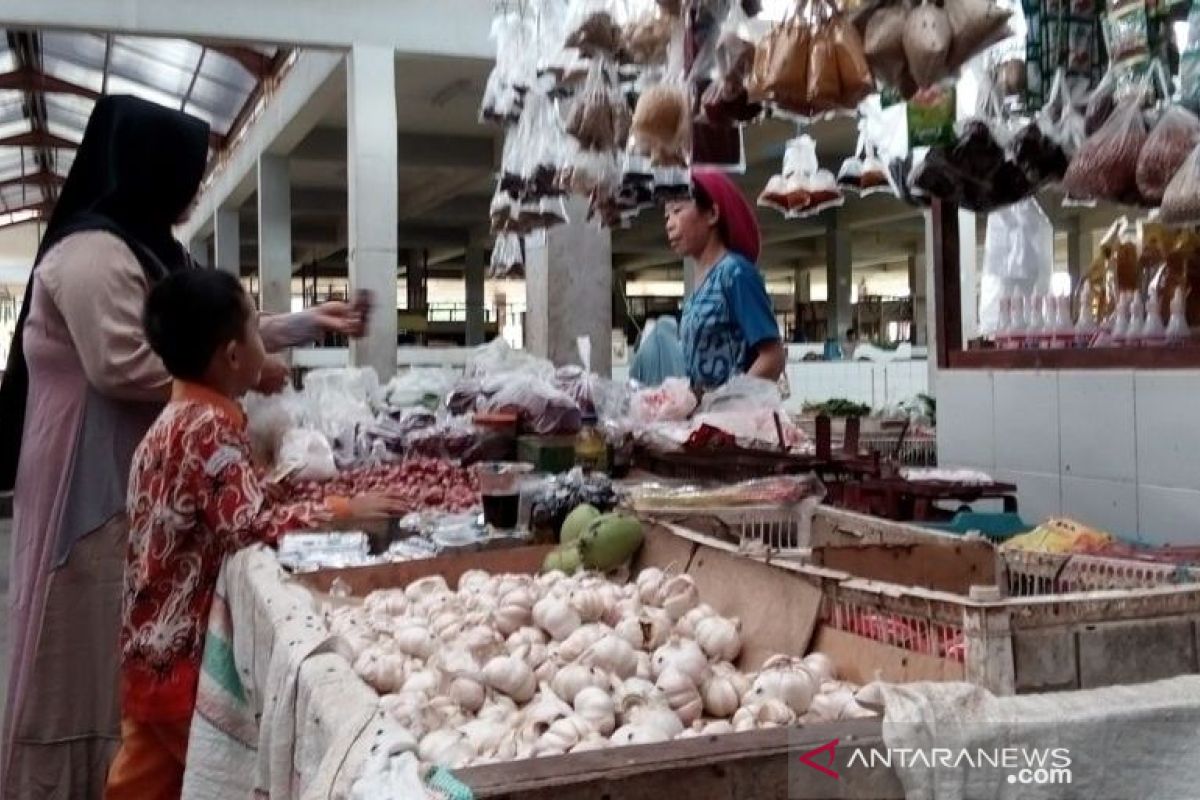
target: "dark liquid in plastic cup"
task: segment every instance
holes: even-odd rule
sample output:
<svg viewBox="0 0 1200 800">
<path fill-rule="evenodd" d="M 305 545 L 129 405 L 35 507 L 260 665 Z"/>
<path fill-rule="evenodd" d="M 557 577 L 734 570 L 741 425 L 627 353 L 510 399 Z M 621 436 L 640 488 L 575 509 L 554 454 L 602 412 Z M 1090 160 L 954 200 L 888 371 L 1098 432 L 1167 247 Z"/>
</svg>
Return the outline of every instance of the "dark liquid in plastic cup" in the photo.
<svg viewBox="0 0 1200 800">
<path fill-rule="evenodd" d="M 510 529 L 516 527 L 518 521 L 519 503 L 519 492 L 509 494 L 482 494 L 482 503 L 484 519 L 487 524 L 500 529 Z"/>
</svg>

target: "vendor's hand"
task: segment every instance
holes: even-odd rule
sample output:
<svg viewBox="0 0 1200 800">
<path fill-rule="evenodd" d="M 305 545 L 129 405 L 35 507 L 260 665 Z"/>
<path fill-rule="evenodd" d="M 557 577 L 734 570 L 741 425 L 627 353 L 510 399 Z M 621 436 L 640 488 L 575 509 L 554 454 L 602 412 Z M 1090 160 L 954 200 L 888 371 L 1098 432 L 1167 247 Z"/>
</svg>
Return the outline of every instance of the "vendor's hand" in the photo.
<svg viewBox="0 0 1200 800">
<path fill-rule="evenodd" d="M 314 308 L 316 321 L 325 332 L 340 334 L 352 338 L 360 338 L 365 335 L 366 325 L 365 315 L 357 308 L 351 304 L 339 301 L 329 301 Z"/>
<path fill-rule="evenodd" d="M 263 395 L 271 395 L 279 393 L 289 384 L 291 377 L 291 371 L 289 365 L 283 360 L 274 356 L 268 356 L 264 362 L 260 378 L 255 390 Z"/>
<path fill-rule="evenodd" d="M 352 518 L 367 519 L 377 519 L 403 515 L 407 509 L 407 502 L 398 496 L 379 494 L 364 494 L 353 498 L 350 502 L 350 509 Z"/>
</svg>

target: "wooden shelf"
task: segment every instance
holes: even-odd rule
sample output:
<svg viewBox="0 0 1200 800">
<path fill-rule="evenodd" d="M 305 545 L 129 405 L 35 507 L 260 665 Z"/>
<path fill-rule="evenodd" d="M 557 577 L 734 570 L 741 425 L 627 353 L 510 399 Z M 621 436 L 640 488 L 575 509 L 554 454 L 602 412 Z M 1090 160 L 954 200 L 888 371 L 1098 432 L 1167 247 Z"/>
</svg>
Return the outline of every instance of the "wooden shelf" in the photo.
<svg viewBox="0 0 1200 800">
<path fill-rule="evenodd" d="M 953 352 L 949 354 L 949 369 L 1037 370 L 1106 369 L 1173 369 L 1200 368 L 1200 345 L 1190 345 L 1185 347 L 1069 349 L 1053 350 L 976 350 Z"/>
</svg>

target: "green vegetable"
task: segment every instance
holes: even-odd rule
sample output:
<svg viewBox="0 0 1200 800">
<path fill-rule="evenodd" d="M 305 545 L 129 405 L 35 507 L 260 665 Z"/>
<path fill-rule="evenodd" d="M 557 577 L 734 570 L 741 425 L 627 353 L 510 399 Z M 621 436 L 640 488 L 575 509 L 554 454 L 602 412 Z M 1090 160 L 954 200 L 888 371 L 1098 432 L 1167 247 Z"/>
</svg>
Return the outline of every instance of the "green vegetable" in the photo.
<svg viewBox="0 0 1200 800">
<path fill-rule="evenodd" d="M 636 517 L 615 513 L 601 515 L 592 521 L 577 542 L 580 554 L 584 565 L 592 569 L 607 571 L 617 568 L 634 555 L 642 543 L 643 533 L 641 523 Z"/>
<path fill-rule="evenodd" d="M 581 504 L 571 511 L 563 522 L 560 534 L 560 543 L 569 544 L 577 541 L 592 521 L 602 513 L 595 507 L 589 504 Z"/>
<path fill-rule="evenodd" d="M 582 563 L 580 551 L 576 545 L 565 545 L 559 547 L 547 554 L 542 567 L 543 573 L 559 570 L 568 575 L 574 574 L 578 570 Z"/>
</svg>

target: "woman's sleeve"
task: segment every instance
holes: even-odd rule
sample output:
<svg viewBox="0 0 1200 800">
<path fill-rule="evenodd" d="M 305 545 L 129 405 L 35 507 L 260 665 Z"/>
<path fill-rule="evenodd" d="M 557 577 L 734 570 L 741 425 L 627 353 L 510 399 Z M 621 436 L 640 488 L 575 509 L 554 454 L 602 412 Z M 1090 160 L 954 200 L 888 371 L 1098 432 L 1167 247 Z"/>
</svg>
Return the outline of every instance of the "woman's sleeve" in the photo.
<svg viewBox="0 0 1200 800">
<path fill-rule="evenodd" d="M 36 273 L 48 290 L 65 322 L 89 383 L 102 394 L 123 400 L 159 401 L 169 399 L 172 378 L 148 344 L 142 322 L 148 283 L 142 267 L 128 247 L 116 237 L 102 233 L 82 233 L 64 239 L 53 258 L 47 258 Z"/>
<path fill-rule="evenodd" d="M 312 343 L 321 336 L 322 330 L 317 320 L 317 313 L 313 310 L 286 314 L 260 315 L 260 330 L 266 350 L 273 353 L 289 348 Z"/>
<path fill-rule="evenodd" d="M 731 272 L 731 276 L 726 289 L 727 299 L 733 319 L 737 322 L 747 346 L 752 348 L 766 341 L 781 339 L 772 303 L 767 291 L 761 274 L 751 265 L 739 263 Z"/>
</svg>

